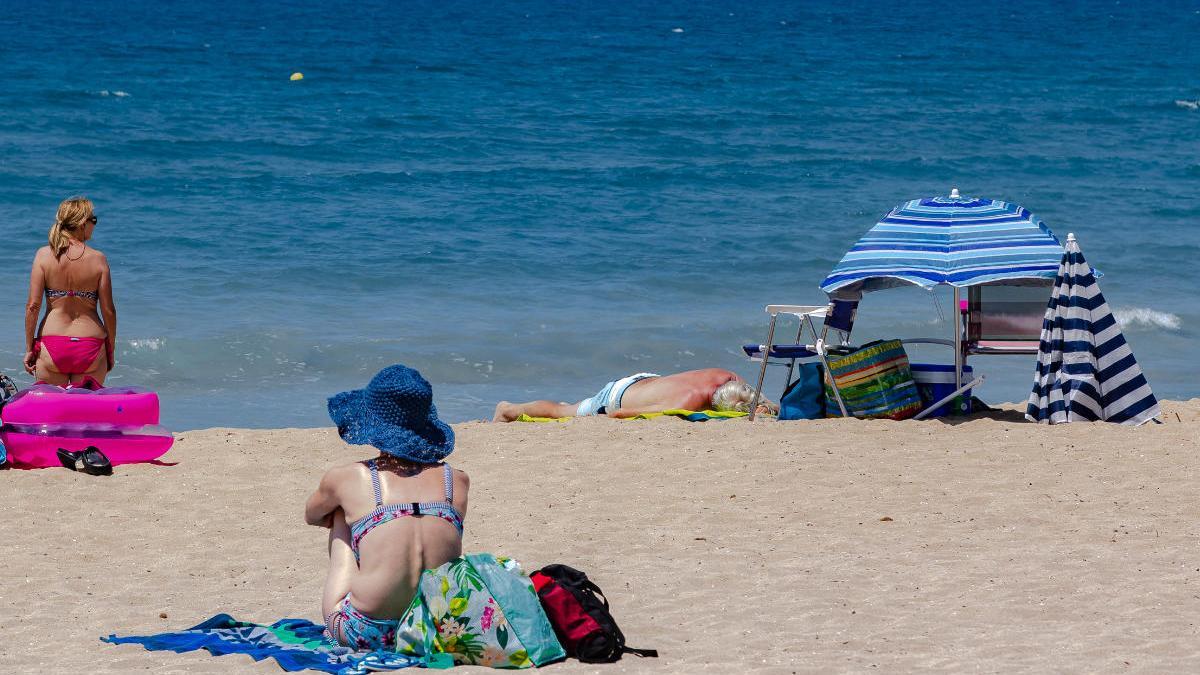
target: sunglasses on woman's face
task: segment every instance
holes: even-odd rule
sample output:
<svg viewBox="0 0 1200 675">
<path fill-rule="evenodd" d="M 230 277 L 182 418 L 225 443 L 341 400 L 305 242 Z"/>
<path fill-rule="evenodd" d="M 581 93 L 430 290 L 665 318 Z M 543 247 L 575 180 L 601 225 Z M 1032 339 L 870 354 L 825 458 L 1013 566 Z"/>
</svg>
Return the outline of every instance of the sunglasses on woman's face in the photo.
<svg viewBox="0 0 1200 675">
<path fill-rule="evenodd" d="M 98 219 L 97 217 L 93 215 L 93 216 L 89 218 L 87 222 L 88 222 L 94 225 L 98 223 Z"/>
</svg>

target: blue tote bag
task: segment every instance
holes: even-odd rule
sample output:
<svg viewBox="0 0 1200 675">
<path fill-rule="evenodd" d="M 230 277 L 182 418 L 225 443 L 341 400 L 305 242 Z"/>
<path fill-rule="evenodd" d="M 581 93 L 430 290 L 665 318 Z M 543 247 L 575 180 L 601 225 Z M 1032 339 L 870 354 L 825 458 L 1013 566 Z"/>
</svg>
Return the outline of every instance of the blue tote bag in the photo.
<svg viewBox="0 0 1200 675">
<path fill-rule="evenodd" d="M 797 377 L 785 391 L 780 403 L 779 420 L 821 419 L 825 417 L 825 395 L 823 379 L 823 368 L 819 362 L 801 363 L 797 367 Z"/>
</svg>

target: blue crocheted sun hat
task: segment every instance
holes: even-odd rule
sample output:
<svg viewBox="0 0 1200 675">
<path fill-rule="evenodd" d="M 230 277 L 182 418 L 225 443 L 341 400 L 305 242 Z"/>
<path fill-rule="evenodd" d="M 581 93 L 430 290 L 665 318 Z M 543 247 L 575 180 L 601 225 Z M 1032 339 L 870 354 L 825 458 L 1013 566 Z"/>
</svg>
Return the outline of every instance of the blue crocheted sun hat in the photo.
<svg viewBox="0 0 1200 675">
<path fill-rule="evenodd" d="M 454 432 L 448 425 L 438 419 L 432 400 L 432 387 L 416 370 L 397 364 L 380 371 L 365 388 L 340 393 L 328 399 L 328 411 L 342 439 L 351 444 L 371 445 L 388 454 L 415 462 L 429 464 L 438 462 L 450 454 L 454 446 Z"/>
</svg>

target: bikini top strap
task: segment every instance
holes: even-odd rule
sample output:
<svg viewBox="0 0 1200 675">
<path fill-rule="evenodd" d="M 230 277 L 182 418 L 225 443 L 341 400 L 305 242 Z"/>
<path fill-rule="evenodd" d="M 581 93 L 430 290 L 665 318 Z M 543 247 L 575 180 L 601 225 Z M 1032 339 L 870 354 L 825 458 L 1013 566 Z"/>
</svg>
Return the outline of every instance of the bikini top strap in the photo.
<svg viewBox="0 0 1200 675">
<path fill-rule="evenodd" d="M 453 496 L 453 479 L 452 468 L 448 463 L 444 463 L 444 487 L 445 501 L 451 504 Z"/>
<path fill-rule="evenodd" d="M 382 506 L 382 498 L 380 481 L 378 471 L 376 465 L 376 461 L 373 459 L 367 463 L 369 469 L 375 501 L 376 507 Z"/>
</svg>

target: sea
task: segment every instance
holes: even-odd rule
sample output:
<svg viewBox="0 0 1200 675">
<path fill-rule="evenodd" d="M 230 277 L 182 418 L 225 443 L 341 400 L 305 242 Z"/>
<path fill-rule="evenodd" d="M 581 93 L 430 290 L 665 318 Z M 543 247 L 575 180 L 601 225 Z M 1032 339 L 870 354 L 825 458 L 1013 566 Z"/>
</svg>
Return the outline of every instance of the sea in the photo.
<svg viewBox="0 0 1200 675">
<path fill-rule="evenodd" d="M 164 424 L 175 430 L 215 427 L 315 427 L 329 424 L 325 400 L 397 362 L 416 368 L 432 383 L 439 415 L 452 422 L 489 418 L 498 400 L 582 400 L 612 378 L 719 366 L 757 378 L 740 346 L 766 340 L 768 303 L 822 304 L 819 284 L 845 251 L 889 209 L 909 199 L 960 192 L 1024 204 L 1061 237 L 1075 233 L 1157 396 L 1173 400 L 1200 396 L 1196 338 L 1200 319 L 1200 47 L 1200 2 L 993 2 L 455 1 L 29 2 L 2 1 L 0 21 L 0 369 L 22 382 L 23 316 L 31 260 L 64 197 L 84 193 L 98 204 L 94 246 L 109 256 L 119 317 L 117 359 L 109 385 L 150 387 L 161 395 Z M 866 295 L 854 339 L 950 336 L 950 292 L 910 288 Z M 972 358 L 988 381 L 974 393 L 986 402 L 1024 401 L 1033 381 L 1032 357 Z M 771 369 L 765 392 L 778 397 L 786 370 Z M 944 347 L 913 359 L 950 362 Z"/>
</svg>

